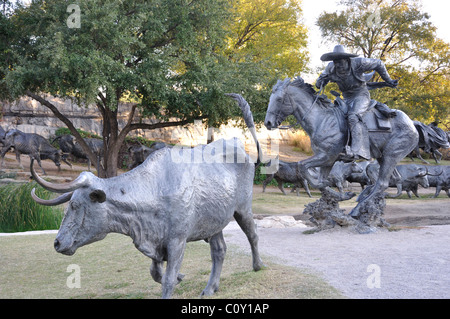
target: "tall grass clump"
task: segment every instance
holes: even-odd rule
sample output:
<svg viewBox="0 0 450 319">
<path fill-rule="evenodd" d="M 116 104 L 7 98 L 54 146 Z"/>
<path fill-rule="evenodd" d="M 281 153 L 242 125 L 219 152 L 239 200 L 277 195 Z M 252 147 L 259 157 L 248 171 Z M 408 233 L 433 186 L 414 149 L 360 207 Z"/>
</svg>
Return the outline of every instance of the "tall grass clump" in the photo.
<svg viewBox="0 0 450 319">
<path fill-rule="evenodd" d="M 31 182 L 24 184 L 9 184 L 4 186 L 0 186 L 0 232 L 19 232 L 37 230 L 58 229 L 63 216 L 63 209 L 60 207 L 50 207 L 37 204 L 32 198 L 30 194 L 32 189 L 36 187 L 36 195 L 43 199 L 49 199 L 52 193 L 44 189 L 35 182 Z"/>
<path fill-rule="evenodd" d="M 294 150 L 300 152 L 304 153 L 307 155 L 313 155 L 313 152 L 311 146 L 311 142 L 309 136 L 302 130 L 297 130 L 299 131 L 292 132 L 288 132 L 288 141 L 289 145 L 294 146 Z"/>
</svg>

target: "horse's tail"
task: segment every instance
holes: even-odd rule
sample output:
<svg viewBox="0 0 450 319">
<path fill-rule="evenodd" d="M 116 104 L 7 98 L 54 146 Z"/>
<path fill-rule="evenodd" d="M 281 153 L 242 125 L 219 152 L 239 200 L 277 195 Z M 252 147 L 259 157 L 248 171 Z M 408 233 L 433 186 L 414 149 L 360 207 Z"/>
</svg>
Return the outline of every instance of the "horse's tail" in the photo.
<svg viewBox="0 0 450 319">
<path fill-rule="evenodd" d="M 242 111 L 244 119 L 245 122 L 252 135 L 257 147 L 258 156 L 256 165 L 258 166 L 262 161 L 262 159 L 263 153 L 256 135 L 256 131 L 252 113 L 250 109 L 250 105 L 248 103 L 241 95 L 233 93 L 226 93 L 225 95 L 229 96 L 236 100 L 238 104 Z"/>
<path fill-rule="evenodd" d="M 423 142 L 428 145 L 433 144 L 439 148 L 449 148 L 450 146 L 448 138 L 443 130 L 437 127 L 430 126 L 418 121 L 414 121 L 414 125 L 419 133 L 421 138 L 423 138 Z"/>
</svg>

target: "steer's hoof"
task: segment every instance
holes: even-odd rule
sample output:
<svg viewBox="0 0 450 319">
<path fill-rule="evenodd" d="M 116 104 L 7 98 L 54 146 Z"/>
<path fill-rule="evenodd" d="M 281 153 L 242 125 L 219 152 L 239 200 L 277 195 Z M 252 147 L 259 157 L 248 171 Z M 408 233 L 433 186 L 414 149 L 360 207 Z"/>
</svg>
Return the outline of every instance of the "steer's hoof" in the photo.
<svg viewBox="0 0 450 319">
<path fill-rule="evenodd" d="M 178 279 L 177 284 L 178 284 L 182 281 L 185 276 L 184 274 L 179 273 L 177 277 L 177 281 Z"/>
<path fill-rule="evenodd" d="M 257 263 L 253 264 L 253 269 L 255 272 L 258 271 L 268 268 L 267 267 L 260 259 Z"/>
<path fill-rule="evenodd" d="M 218 289 L 218 288 L 206 287 L 202 292 L 200 296 L 201 297 L 206 297 L 214 295 L 214 294 Z"/>
</svg>

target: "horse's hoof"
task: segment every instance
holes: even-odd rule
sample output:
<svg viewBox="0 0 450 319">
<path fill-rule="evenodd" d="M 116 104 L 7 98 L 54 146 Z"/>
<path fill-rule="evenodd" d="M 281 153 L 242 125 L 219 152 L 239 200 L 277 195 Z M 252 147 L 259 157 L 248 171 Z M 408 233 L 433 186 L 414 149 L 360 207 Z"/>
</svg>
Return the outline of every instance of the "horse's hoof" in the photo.
<svg viewBox="0 0 450 319">
<path fill-rule="evenodd" d="M 360 215 L 359 209 L 358 209 L 355 207 L 349 214 L 349 216 L 353 217 L 353 218 L 357 219 Z"/>
<path fill-rule="evenodd" d="M 352 198 L 356 196 L 356 194 L 352 192 L 346 192 L 343 197 L 343 201 L 352 199 Z"/>
</svg>

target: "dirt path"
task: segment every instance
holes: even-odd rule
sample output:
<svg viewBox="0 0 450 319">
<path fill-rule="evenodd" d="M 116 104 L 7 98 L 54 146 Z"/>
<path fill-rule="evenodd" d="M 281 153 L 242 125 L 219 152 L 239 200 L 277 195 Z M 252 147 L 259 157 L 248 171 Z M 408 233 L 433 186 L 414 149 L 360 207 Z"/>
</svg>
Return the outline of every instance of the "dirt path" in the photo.
<svg viewBox="0 0 450 319">
<path fill-rule="evenodd" d="M 450 298 L 450 199 L 425 199 L 421 199 L 389 202 L 385 211 L 386 220 L 401 229 L 397 231 L 380 230 L 376 233 L 365 235 L 358 234 L 348 230 L 337 229 L 306 235 L 304 231 L 312 228 L 258 228 L 260 252 L 267 258 L 272 258 L 276 261 L 313 272 L 326 280 L 349 298 L 407 298 Z M 248 242 L 241 230 L 231 226 L 224 231 L 226 243 L 237 245 L 249 252 Z M 434 189 L 426 190 L 422 189 L 420 193 L 427 197 L 434 193 Z M 307 220 L 308 216 L 295 215 L 302 220 Z M 267 191 L 280 192 L 275 187 Z M 260 192 L 259 186 L 255 186 L 255 192 Z M 379 283 L 374 279 L 379 273 Z"/>
<path fill-rule="evenodd" d="M 368 298 L 372 299 L 379 298 L 407 299 L 414 298 L 450 298 L 450 225 L 434 226 L 390 232 L 386 230 L 367 235 L 361 235 L 342 230 L 333 230 L 307 235 L 303 234 L 305 229 L 299 228 L 258 228 L 260 251 L 265 258 L 270 258 L 277 262 L 308 270 L 322 277 L 349 298 Z M 237 245 L 250 252 L 247 240 L 240 229 L 227 229 L 224 231 L 226 243 Z"/>
</svg>

